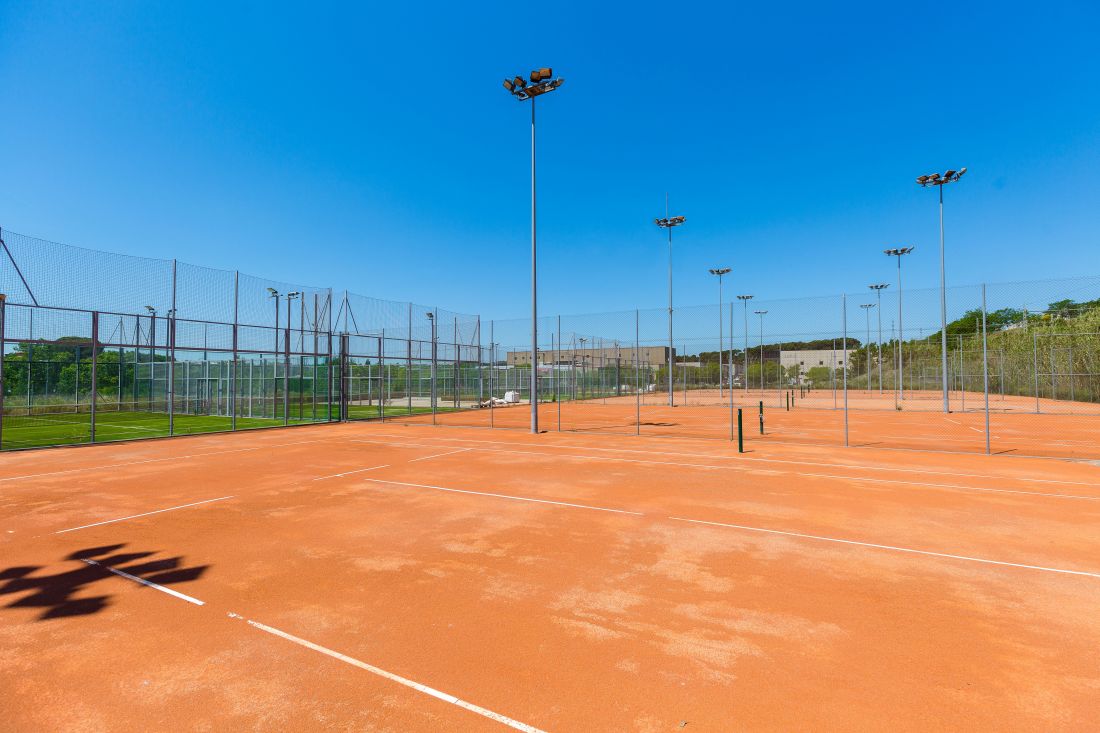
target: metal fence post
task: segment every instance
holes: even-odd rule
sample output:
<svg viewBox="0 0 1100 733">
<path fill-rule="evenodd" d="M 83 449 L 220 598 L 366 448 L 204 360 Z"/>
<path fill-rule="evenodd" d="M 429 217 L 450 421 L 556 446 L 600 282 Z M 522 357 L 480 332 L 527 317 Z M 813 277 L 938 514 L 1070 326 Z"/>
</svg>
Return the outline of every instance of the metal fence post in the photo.
<svg viewBox="0 0 1100 733">
<path fill-rule="evenodd" d="M 846 295 L 842 295 L 843 340 L 842 352 L 844 356 L 842 361 L 843 375 L 844 411 L 844 443 L 845 447 L 849 447 L 849 431 L 848 396 L 847 377 L 849 362 L 849 357 L 847 339 L 846 302 Z"/>
<path fill-rule="evenodd" d="M 639 335 L 640 331 L 639 320 L 639 312 L 636 308 L 635 319 L 635 332 L 634 353 L 635 375 L 636 411 L 636 435 L 640 435 L 640 416 L 641 398 L 642 394 L 640 380 L 640 342 Z"/>
<path fill-rule="evenodd" d="M 490 352 L 489 359 L 490 363 L 489 376 L 489 397 L 490 419 L 490 428 L 495 427 L 494 420 L 494 412 L 495 390 L 494 382 L 495 378 L 495 363 L 496 359 L 495 350 L 495 320 L 490 320 L 490 341 L 489 348 Z"/>
<path fill-rule="evenodd" d="M 239 316 L 239 271 L 234 270 L 234 305 L 232 331 L 232 358 L 230 369 L 229 399 L 231 423 L 231 430 L 237 430 L 237 394 L 239 334 L 238 324 Z"/>
<path fill-rule="evenodd" d="M 98 378 L 97 369 L 97 355 L 99 340 L 99 313 L 94 311 L 91 314 L 91 388 L 90 411 L 90 426 L 89 441 L 94 443 L 96 439 L 95 433 L 96 423 L 97 391 Z M 77 372 L 81 368 L 77 359 Z"/>
<path fill-rule="evenodd" d="M 6 390 L 6 386 L 4 368 L 4 363 L 6 347 L 6 294 L 0 293 L 0 450 L 3 450 L 3 431 L 4 413 L 5 407 L 4 403 Z M 30 360 L 30 354 L 28 351 L 27 365 L 28 365 L 26 378 L 29 384 L 30 378 L 29 368 Z"/>
<path fill-rule="evenodd" d="M 380 421 L 384 423 L 385 417 L 385 409 L 384 405 L 385 399 L 385 361 L 384 357 L 385 341 L 385 330 L 383 327 L 379 341 L 379 357 L 378 361 L 379 369 L 379 403 Z"/>
<path fill-rule="evenodd" d="M 174 435 L 174 425 L 175 369 L 175 356 L 177 292 L 177 259 L 172 259 L 172 292 L 170 316 L 166 324 L 168 331 L 168 353 L 167 378 L 168 384 L 166 389 L 168 402 L 169 436 Z M 155 359 L 150 368 L 155 369 Z"/>
<path fill-rule="evenodd" d="M 557 315 L 557 343 L 556 350 L 553 354 L 553 374 L 555 375 L 554 386 L 555 401 L 557 402 L 557 430 L 561 433 L 561 401 L 558 372 L 558 365 L 561 361 L 560 356 L 560 352 L 562 347 L 561 338 L 561 316 Z"/>
<path fill-rule="evenodd" d="M 985 414 L 986 453 L 991 454 L 990 412 L 989 405 L 989 384 L 988 361 L 987 328 L 986 287 L 984 283 L 982 286 L 982 338 Z"/>
</svg>

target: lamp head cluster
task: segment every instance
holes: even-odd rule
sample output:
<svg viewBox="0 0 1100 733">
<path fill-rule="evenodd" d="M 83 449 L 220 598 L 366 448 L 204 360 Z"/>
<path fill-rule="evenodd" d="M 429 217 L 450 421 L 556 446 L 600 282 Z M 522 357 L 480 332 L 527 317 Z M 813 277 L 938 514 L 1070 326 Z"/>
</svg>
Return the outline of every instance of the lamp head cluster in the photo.
<svg viewBox="0 0 1100 733">
<path fill-rule="evenodd" d="M 275 289 L 271 287 L 268 287 L 267 290 L 269 293 L 269 297 L 279 297 L 280 293 Z"/>
<path fill-rule="evenodd" d="M 762 316 L 768 313 L 768 311 L 766 310 L 758 310 L 753 312 L 756 314 Z"/>
<path fill-rule="evenodd" d="M 750 300 L 754 298 L 754 295 L 736 295 L 737 299 L 744 301 L 746 301 Z"/>
<path fill-rule="evenodd" d="M 564 81 L 561 77 L 553 80 L 552 69 L 547 67 L 532 70 L 529 76 L 530 82 L 518 75 L 510 79 L 506 78 L 503 82 L 504 88 L 521 101 L 531 99 L 537 96 L 553 91 L 562 85 Z"/>
<path fill-rule="evenodd" d="M 710 274 L 721 276 L 730 273 L 732 268 L 726 267 L 724 268 L 713 268 L 709 269 Z"/>
<path fill-rule="evenodd" d="M 864 309 L 869 309 L 874 308 L 876 304 L 872 303 L 868 304 L 860 304 L 860 307 Z"/>
<path fill-rule="evenodd" d="M 889 256 L 900 256 L 908 254 L 912 252 L 916 247 L 910 246 L 906 247 L 895 248 L 884 250 L 884 253 Z"/>
<path fill-rule="evenodd" d="M 686 222 L 686 217 L 682 216 L 674 216 L 672 217 L 658 218 L 654 220 L 656 225 L 663 228 L 672 228 L 681 225 Z"/>
<path fill-rule="evenodd" d="M 148 305 L 147 305 L 145 306 L 144 306 L 147 311 L 153 314 L 155 314 L 157 309 L 152 306 Z"/>
<path fill-rule="evenodd" d="M 889 284 L 885 283 L 881 283 L 879 284 L 873 284 L 869 286 L 869 288 L 876 291 L 880 291 L 889 287 Z"/>
<path fill-rule="evenodd" d="M 916 181 L 921 187 L 936 186 L 941 186 L 945 184 L 958 181 L 967 171 L 967 167 L 963 167 L 957 170 L 949 169 L 942 174 L 936 173 L 917 177 Z"/>
<path fill-rule="evenodd" d="M 300 291 L 293 291 L 295 292 L 290 292 L 286 294 L 287 299 L 292 299 L 303 295 L 304 294 Z"/>
</svg>

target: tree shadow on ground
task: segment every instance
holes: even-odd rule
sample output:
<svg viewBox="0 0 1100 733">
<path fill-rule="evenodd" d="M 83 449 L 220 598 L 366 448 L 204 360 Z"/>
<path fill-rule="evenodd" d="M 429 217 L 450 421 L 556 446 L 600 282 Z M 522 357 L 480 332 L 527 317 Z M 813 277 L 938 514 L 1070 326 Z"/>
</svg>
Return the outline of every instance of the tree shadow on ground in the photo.
<svg viewBox="0 0 1100 733">
<path fill-rule="evenodd" d="M 193 581 L 202 576 L 209 566 L 183 567 L 183 558 L 179 556 L 138 562 L 152 557 L 157 552 L 119 552 L 126 544 L 117 544 L 83 549 L 68 555 L 64 560 L 80 562 L 79 566 L 70 570 L 47 575 L 35 575 L 43 566 L 16 566 L 0 571 L 0 595 L 25 594 L 5 606 L 7 608 L 42 608 L 38 621 L 97 613 L 109 605 L 110 595 L 77 596 L 94 583 L 118 577 L 106 568 L 113 568 L 152 583 L 167 585 Z"/>
</svg>

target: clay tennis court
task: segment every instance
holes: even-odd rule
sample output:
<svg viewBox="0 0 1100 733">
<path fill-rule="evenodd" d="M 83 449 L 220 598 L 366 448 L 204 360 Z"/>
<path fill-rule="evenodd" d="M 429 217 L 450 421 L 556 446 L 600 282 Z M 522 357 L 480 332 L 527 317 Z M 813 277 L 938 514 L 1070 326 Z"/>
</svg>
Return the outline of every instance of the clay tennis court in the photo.
<svg viewBox="0 0 1100 733">
<path fill-rule="evenodd" d="M 307 427 L 7 454 L 2 465 L 0 712 L 7 730 L 583 730 L 906 729 L 1087 730 L 1099 727 L 1100 488 L 1096 466 L 1059 460 L 832 447 L 754 438 L 743 455 L 729 441 L 437 427 L 386 422 Z"/>
</svg>

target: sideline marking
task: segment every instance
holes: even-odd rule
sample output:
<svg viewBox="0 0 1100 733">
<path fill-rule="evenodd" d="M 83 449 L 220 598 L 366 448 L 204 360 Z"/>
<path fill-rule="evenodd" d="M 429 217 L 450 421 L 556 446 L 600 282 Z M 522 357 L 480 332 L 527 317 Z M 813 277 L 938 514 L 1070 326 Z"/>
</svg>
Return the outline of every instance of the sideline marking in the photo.
<svg viewBox="0 0 1100 733">
<path fill-rule="evenodd" d="M 639 516 L 644 516 L 644 513 L 632 511 L 548 500 L 493 493 L 459 489 L 387 480 L 365 478 L 364 481 L 376 483 L 432 489 L 449 492 L 485 496 L 511 500 L 555 505 Z"/>
<path fill-rule="evenodd" d="M 243 619 L 252 627 L 348 664 L 404 686 L 477 714 L 525 733 L 545 733 L 542 730 L 461 699 L 457 697 L 403 677 L 362 661 L 272 627 L 250 619 Z M 229 613 L 231 618 L 244 618 L 236 614 Z"/>
<path fill-rule="evenodd" d="M 408 463 L 426 460 L 468 451 L 473 450 L 472 448 L 461 448 L 453 451 L 411 459 Z"/>
<path fill-rule="evenodd" d="M 389 467 L 389 464 L 384 464 L 382 465 L 359 469 L 327 476 L 318 477 L 311 480 L 316 481 L 340 477 L 363 472 Z"/>
<path fill-rule="evenodd" d="M 960 491 L 1015 494 L 1051 498 L 1093 501 L 1100 501 L 1100 496 L 1078 495 L 1010 489 L 1003 489 L 950 484 L 942 484 L 881 478 L 824 474 L 795 471 L 780 472 L 757 469 L 733 464 L 719 465 L 665 461 L 656 461 L 633 458 L 552 453 L 498 448 L 474 447 L 466 450 L 539 456 L 547 459 L 566 458 L 579 460 L 608 461 L 654 465 L 671 466 L 704 470 L 726 470 L 765 475 L 784 475 L 800 477 L 811 477 L 872 483 L 911 485 L 923 488 Z M 386 445 L 377 441 L 356 441 L 367 442 Z M 832 466 L 836 468 L 850 468 L 846 466 Z M 859 470 L 855 466 L 850 470 Z"/>
<path fill-rule="evenodd" d="M 119 576 L 170 595 L 199 606 L 206 604 L 202 601 L 174 590 L 151 582 L 141 578 L 90 559 L 81 559 L 84 563 L 102 568 L 102 569 Z"/>
<path fill-rule="evenodd" d="M 786 531 L 684 518 L 669 516 L 670 520 L 772 534 L 880 549 L 945 558 L 1049 572 L 1100 578 L 1100 573 L 1047 567 L 1002 561 L 894 546 Z"/>
<path fill-rule="evenodd" d="M 230 495 L 191 503 L 124 517 L 99 522 L 72 528 L 65 529 L 54 532 L 53 534 L 59 534 L 102 525 L 114 523 L 175 510 L 234 498 L 234 496 Z"/>
</svg>

